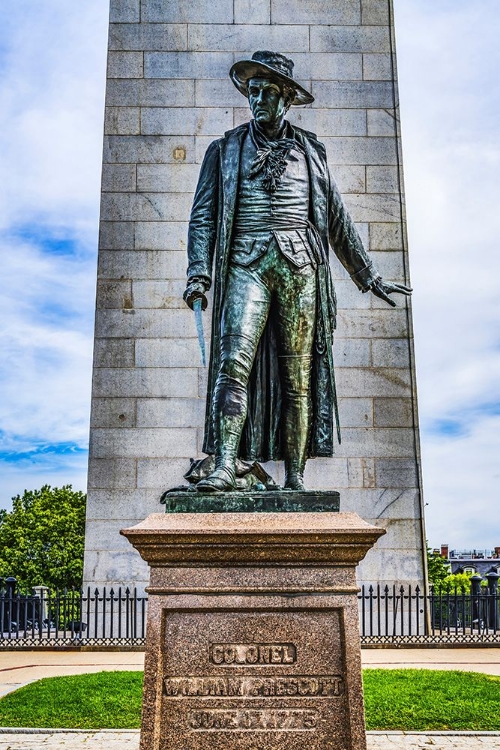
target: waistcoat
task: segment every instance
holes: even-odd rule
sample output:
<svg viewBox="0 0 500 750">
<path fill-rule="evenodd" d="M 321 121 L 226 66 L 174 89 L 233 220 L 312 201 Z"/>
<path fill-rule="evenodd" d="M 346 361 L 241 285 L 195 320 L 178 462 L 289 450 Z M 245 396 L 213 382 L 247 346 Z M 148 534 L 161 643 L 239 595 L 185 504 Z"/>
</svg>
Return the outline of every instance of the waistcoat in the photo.
<svg viewBox="0 0 500 750">
<path fill-rule="evenodd" d="M 301 267 L 314 261 L 307 233 L 307 224 L 309 216 L 309 176 L 306 160 L 302 150 L 292 149 L 287 156 L 287 167 L 274 194 L 263 188 L 263 172 L 250 179 L 249 172 L 257 152 L 256 146 L 248 132 L 243 145 L 240 164 L 238 198 L 235 223 L 235 232 L 231 257 L 231 262 L 247 266 L 265 253 L 272 238 L 275 238 L 282 254 L 296 266 Z"/>
</svg>

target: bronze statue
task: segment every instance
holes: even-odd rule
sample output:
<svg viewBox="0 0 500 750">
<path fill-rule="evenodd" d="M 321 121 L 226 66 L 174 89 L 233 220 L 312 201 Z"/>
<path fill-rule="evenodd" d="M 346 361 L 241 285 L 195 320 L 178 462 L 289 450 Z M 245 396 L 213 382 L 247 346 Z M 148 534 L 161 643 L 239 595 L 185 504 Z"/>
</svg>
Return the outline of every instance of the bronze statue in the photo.
<svg viewBox="0 0 500 750">
<path fill-rule="evenodd" d="M 304 490 L 303 474 L 307 458 L 334 454 L 334 421 L 340 441 L 332 352 L 336 304 L 328 260 L 329 245 L 361 291 L 370 291 L 393 306 L 389 293 L 411 294 L 409 287 L 384 281 L 374 268 L 328 170 L 325 149 L 314 134 L 293 126 L 284 119 L 290 106 L 311 103 L 314 97 L 293 79 L 293 62 L 277 52 L 259 51 L 249 60 L 238 61 L 229 73 L 237 89 L 248 98 L 254 120 L 230 131 L 209 146 L 201 170 L 190 219 L 188 243 L 188 282 L 184 297 L 186 304 L 207 307 L 206 291 L 211 287 L 214 268 L 212 337 L 203 452 L 215 455 L 215 469 L 196 486 L 202 492 L 229 491 L 235 488 L 235 459 L 258 461 L 285 459 L 285 489 Z"/>
</svg>

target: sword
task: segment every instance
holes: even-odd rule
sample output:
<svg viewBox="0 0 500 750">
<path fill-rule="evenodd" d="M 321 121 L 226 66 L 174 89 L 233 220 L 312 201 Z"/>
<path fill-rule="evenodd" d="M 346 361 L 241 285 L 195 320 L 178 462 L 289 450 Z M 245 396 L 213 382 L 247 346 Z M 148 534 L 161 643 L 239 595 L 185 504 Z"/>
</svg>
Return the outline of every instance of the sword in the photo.
<svg viewBox="0 0 500 750">
<path fill-rule="evenodd" d="M 203 366 L 206 366 L 206 359 L 205 346 L 203 326 L 202 317 L 202 300 L 203 299 L 199 298 L 194 300 L 193 306 L 193 310 L 195 314 L 195 319 L 198 338 L 201 353 L 201 357 Z"/>
</svg>

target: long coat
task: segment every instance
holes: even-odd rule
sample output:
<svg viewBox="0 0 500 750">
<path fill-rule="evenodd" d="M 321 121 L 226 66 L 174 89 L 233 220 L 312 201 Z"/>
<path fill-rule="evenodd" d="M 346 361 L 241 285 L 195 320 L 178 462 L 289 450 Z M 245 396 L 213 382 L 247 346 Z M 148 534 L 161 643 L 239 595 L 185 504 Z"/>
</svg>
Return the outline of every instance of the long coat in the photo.
<svg viewBox="0 0 500 750">
<path fill-rule="evenodd" d="M 330 245 L 359 288 L 366 292 L 377 274 L 363 246 L 357 231 L 344 206 L 338 190 L 329 173 L 324 145 L 310 132 L 293 127 L 294 136 L 303 146 L 310 176 L 310 221 L 317 231 L 310 233 L 319 259 L 317 274 L 317 309 L 311 385 L 312 419 L 308 452 L 309 457 L 334 455 L 334 421 L 340 438 L 332 349 L 336 310 L 336 302 L 328 259 Z M 237 207 L 239 170 L 242 145 L 249 128 L 248 123 L 228 132 L 208 147 L 201 169 L 190 218 L 188 241 L 188 278 L 203 277 L 210 285 L 214 267 L 212 333 L 206 409 L 204 453 L 214 453 L 214 432 L 213 393 L 220 361 L 221 313 L 224 300 L 234 221 Z M 248 414 L 238 454 L 243 459 L 265 461 L 283 458 L 281 448 L 281 393 L 274 325 L 270 318 L 260 341 L 248 387 Z"/>
</svg>

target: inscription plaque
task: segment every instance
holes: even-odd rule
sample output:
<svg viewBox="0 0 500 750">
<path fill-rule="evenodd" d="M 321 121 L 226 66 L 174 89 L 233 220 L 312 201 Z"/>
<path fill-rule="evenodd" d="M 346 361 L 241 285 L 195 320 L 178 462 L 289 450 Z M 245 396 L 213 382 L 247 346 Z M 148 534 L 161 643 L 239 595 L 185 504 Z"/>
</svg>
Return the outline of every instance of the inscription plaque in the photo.
<svg viewBox="0 0 500 750">
<path fill-rule="evenodd" d="M 311 611 L 283 610 L 239 612 L 233 611 L 164 611 L 164 638 L 161 663 L 161 728 L 158 748 L 164 750 L 171 747 L 167 738 L 175 725 L 179 747 L 188 747 L 192 750 L 212 750 L 218 746 L 217 736 L 226 737 L 230 732 L 240 750 L 288 750 L 294 734 L 307 733 L 311 747 L 329 749 L 349 746 L 345 733 L 348 722 L 345 680 L 345 658 L 342 647 L 342 615 L 339 609 Z"/>
</svg>

